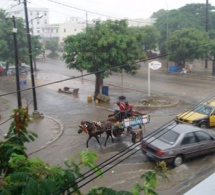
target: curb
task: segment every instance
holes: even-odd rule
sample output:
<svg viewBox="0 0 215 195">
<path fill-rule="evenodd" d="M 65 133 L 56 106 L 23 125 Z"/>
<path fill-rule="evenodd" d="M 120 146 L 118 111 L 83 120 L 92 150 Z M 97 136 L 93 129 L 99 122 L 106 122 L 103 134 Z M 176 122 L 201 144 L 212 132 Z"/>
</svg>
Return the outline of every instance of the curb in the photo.
<svg viewBox="0 0 215 195">
<path fill-rule="evenodd" d="M 163 105 L 162 104 L 158 105 L 143 105 L 133 104 L 133 107 L 136 108 L 166 108 L 175 106 L 179 104 L 179 101 L 175 101 L 169 104 Z"/>
<path fill-rule="evenodd" d="M 54 118 L 46 115 L 44 115 L 44 119 L 45 117 L 52 120 L 57 123 L 60 127 L 60 133 L 53 139 L 45 145 L 40 147 L 40 148 L 35 150 L 35 151 L 28 153 L 26 154 L 29 155 L 33 154 L 43 149 L 54 142 L 60 138 L 63 133 L 64 129 L 64 128 L 61 122 Z"/>
</svg>

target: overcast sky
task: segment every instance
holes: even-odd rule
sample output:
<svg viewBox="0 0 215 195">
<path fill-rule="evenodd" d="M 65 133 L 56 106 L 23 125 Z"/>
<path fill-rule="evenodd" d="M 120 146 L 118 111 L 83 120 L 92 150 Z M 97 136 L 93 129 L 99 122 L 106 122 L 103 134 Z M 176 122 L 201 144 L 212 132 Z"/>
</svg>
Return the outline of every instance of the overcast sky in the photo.
<svg viewBox="0 0 215 195">
<path fill-rule="evenodd" d="M 170 10 L 173 9 L 177 9 L 187 4 L 196 3 L 206 3 L 206 0 L 27 0 L 29 7 L 43 7 L 49 9 L 50 17 L 50 23 L 56 23 L 63 22 L 67 20 L 71 17 L 81 17 L 84 19 L 86 16 L 86 12 L 88 12 L 88 19 L 96 18 L 95 19 L 101 18 L 105 18 L 102 15 L 108 16 L 113 19 L 116 18 L 128 18 L 132 19 L 139 18 L 149 18 L 152 14 L 160 9 Z M 0 0 L 0 8 L 7 9 L 13 4 L 19 1 L 9 0 Z M 215 6 L 215 0 L 209 0 L 209 3 Z"/>
</svg>

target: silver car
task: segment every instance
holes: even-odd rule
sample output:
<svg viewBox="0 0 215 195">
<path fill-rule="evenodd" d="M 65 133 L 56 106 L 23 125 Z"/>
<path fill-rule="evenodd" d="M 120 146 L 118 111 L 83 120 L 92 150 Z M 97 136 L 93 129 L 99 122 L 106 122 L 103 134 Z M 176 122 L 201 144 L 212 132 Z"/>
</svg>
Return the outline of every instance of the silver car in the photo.
<svg viewBox="0 0 215 195">
<path fill-rule="evenodd" d="M 176 125 L 170 126 L 159 131 L 158 132 L 143 138 L 142 143 L 142 149 L 143 153 L 150 158 L 155 161 L 164 161 L 168 163 L 173 163 L 174 166 L 180 166 L 186 159 L 210 153 L 215 152 L 215 135 L 206 130 L 204 130 L 194 126 L 185 124 L 178 124 Z"/>
</svg>

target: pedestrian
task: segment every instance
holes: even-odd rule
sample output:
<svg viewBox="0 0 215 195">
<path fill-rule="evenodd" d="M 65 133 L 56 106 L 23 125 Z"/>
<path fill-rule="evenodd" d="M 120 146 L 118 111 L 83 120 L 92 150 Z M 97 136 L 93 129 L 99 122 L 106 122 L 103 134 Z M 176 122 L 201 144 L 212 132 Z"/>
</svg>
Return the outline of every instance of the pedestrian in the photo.
<svg viewBox="0 0 215 195">
<path fill-rule="evenodd" d="M 129 104 L 128 101 L 125 101 L 125 117 L 130 117 L 134 115 L 134 113 L 132 105 Z"/>
</svg>

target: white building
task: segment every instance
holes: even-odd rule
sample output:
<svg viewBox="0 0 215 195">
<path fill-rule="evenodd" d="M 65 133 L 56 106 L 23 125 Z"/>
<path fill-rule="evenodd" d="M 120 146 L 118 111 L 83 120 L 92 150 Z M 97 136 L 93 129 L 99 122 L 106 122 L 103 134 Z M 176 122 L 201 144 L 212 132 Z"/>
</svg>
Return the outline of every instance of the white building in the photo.
<svg viewBox="0 0 215 195">
<path fill-rule="evenodd" d="M 35 35 L 40 35 L 42 30 L 42 27 L 45 25 L 49 24 L 49 12 L 48 8 L 36 8 L 28 7 L 28 18 L 30 31 Z M 10 15 L 14 15 L 17 18 L 23 18 L 25 21 L 25 13 L 24 6 L 25 5 L 21 4 L 17 6 L 12 6 L 12 8 L 7 10 L 6 10 Z"/>
<path fill-rule="evenodd" d="M 142 27 L 148 25 L 153 25 L 155 23 L 156 19 L 154 18 L 149 18 L 145 19 L 141 18 L 136 18 L 138 19 L 128 19 L 128 24 L 129 26 Z"/>
<path fill-rule="evenodd" d="M 83 19 L 75 17 L 72 17 L 70 20 L 64 23 L 58 24 L 51 24 L 43 26 L 41 34 L 41 38 L 46 40 L 51 39 L 58 40 L 59 43 L 63 43 L 64 38 L 65 38 L 69 35 L 74 35 L 78 33 L 83 32 L 86 27 L 86 21 L 83 20 Z"/>
</svg>

